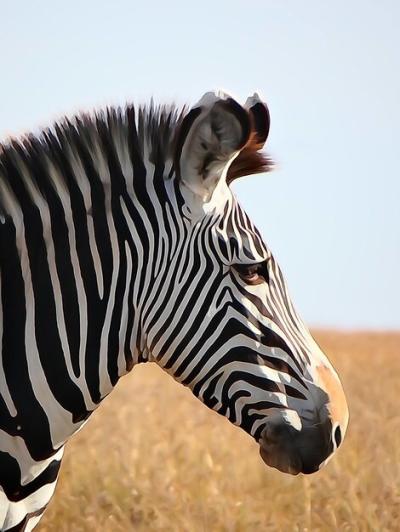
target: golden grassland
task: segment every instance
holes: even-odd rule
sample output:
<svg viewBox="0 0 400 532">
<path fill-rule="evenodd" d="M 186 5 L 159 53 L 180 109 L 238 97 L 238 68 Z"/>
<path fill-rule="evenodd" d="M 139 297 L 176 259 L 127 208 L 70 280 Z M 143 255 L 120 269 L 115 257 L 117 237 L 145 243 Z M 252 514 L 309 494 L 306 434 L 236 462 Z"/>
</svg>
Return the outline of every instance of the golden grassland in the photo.
<svg viewBox="0 0 400 532">
<path fill-rule="evenodd" d="M 120 382 L 116 389 L 68 446 L 56 495 L 38 528 L 39 532 L 194 531 L 320 531 L 324 530 L 373 531 L 400 531 L 400 333 L 351 333 L 317 332 L 315 336 L 334 364 L 340 374 L 347 393 L 351 414 L 349 429 L 341 449 L 324 470 L 310 476 L 291 477 L 266 467 L 259 456 L 257 444 L 245 433 L 208 409 L 154 365 L 149 364 L 138 367 Z"/>
</svg>

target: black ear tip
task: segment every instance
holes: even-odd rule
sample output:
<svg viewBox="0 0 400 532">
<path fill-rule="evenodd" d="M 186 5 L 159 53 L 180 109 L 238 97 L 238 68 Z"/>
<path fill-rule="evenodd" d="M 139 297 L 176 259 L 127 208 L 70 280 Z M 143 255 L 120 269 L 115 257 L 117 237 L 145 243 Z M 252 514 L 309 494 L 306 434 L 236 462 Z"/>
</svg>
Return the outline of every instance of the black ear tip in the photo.
<svg viewBox="0 0 400 532">
<path fill-rule="evenodd" d="M 264 144 L 268 138 L 270 127 L 270 114 L 267 105 L 261 102 L 256 102 L 249 110 L 252 116 L 254 129 L 255 130 L 258 142 Z"/>
</svg>

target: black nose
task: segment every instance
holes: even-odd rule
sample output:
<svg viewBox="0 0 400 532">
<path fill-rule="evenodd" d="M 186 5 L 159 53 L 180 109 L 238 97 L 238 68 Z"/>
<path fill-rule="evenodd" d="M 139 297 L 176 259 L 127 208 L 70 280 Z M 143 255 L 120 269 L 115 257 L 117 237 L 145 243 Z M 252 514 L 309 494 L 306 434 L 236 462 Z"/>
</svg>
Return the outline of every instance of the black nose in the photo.
<svg viewBox="0 0 400 532">
<path fill-rule="evenodd" d="M 301 473 L 310 474 L 318 471 L 319 467 L 330 455 L 333 451 L 333 446 L 330 436 L 332 428 L 329 420 L 324 423 L 317 424 L 313 426 L 304 427 L 297 431 L 293 426 L 284 422 L 267 424 L 263 432 L 260 444 L 261 448 L 261 456 L 267 464 L 284 472 L 295 474 Z"/>
<path fill-rule="evenodd" d="M 332 453 L 334 449 L 330 436 L 331 432 L 331 424 L 329 420 L 325 425 L 319 425 L 306 428 L 301 431 L 295 443 L 300 454 L 303 466 L 302 469 L 302 473 L 308 474 L 316 472 L 320 466 Z"/>
<path fill-rule="evenodd" d="M 312 464 L 305 464 L 303 461 L 302 471 L 300 471 L 304 474 L 311 474 L 318 471 L 319 470 L 319 466 L 320 464 L 317 465 L 316 463 Z"/>
</svg>

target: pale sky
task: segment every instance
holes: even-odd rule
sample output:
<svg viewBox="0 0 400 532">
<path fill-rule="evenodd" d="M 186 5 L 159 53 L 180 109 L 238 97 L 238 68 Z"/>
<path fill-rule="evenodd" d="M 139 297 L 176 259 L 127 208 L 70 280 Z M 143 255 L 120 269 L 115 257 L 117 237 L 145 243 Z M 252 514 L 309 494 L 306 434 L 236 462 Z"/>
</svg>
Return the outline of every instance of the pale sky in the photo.
<svg viewBox="0 0 400 532">
<path fill-rule="evenodd" d="M 208 89 L 223 88 L 243 102 L 255 90 L 261 91 L 271 111 L 271 131 L 268 149 L 279 168 L 271 174 L 245 178 L 234 188 L 280 263 L 296 306 L 308 325 L 341 328 L 400 328 L 400 2 L 393 0 L 338 0 L 334 2 L 289 0 L 169 2 L 101 1 L 0 1 L 0 138 L 48 125 L 58 116 L 107 104 L 149 100 L 152 95 L 159 102 L 195 103 Z"/>
</svg>

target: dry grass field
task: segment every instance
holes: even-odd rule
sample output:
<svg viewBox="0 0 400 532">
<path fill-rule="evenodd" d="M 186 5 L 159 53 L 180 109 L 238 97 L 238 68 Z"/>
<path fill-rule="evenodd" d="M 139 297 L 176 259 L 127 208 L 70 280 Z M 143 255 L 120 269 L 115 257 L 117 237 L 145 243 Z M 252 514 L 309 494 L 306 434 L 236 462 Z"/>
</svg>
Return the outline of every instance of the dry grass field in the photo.
<svg viewBox="0 0 400 532">
<path fill-rule="evenodd" d="M 347 437 L 337 455 L 324 470 L 311 476 L 291 477 L 266 467 L 259 456 L 258 447 L 245 433 L 205 407 L 154 365 L 139 367 L 121 381 L 117 388 L 68 446 L 56 495 L 39 527 L 38 532 L 207 531 L 400 531 L 400 334 L 316 332 L 316 336 L 341 375 L 349 401 L 351 416 Z"/>
</svg>

